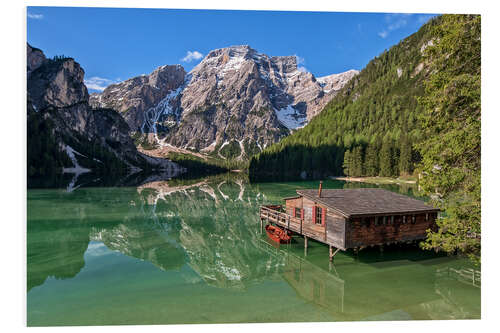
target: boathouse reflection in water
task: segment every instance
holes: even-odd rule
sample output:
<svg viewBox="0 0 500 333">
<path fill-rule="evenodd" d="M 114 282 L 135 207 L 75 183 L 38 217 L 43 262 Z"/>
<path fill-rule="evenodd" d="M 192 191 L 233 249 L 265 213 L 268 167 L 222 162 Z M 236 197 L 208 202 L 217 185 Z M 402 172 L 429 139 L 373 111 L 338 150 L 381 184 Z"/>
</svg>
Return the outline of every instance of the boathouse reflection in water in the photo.
<svg viewBox="0 0 500 333">
<path fill-rule="evenodd" d="M 114 189 L 79 189 L 69 194 L 54 193 L 51 201 L 43 201 L 48 194 L 44 192 L 35 200 L 28 202 L 33 214 L 28 213 L 28 291 L 44 284 L 48 277 L 59 279 L 73 279 L 87 265 L 84 259 L 94 244 L 103 244 L 105 248 L 152 264 L 164 271 L 179 271 L 186 266 L 190 267 L 206 285 L 227 290 L 247 292 L 257 285 L 272 282 L 288 286 L 301 298 L 328 313 L 336 320 L 456 319 L 480 317 L 480 273 L 464 265 L 462 261 L 422 251 L 417 248 L 387 249 L 382 255 L 374 249 L 362 250 L 358 257 L 351 252 L 338 255 L 334 265 L 323 259 L 329 248 L 318 243 L 312 243 L 308 255 L 304 256 L 300 238 L 290 245 L 278 247 L 269 243 L 259 227 L 258 208 L 260 204 L 271 202 L 285 196 L 300 186 L 308 187 L 312 184 L 248 184 L 244 178 L 215 177 L 206 179 L 185 182 L 177 181 L 147 183 L 136 188 Z M 325 182 L 325 186 L 343 186 L 343 184 Z"/>
</svg>

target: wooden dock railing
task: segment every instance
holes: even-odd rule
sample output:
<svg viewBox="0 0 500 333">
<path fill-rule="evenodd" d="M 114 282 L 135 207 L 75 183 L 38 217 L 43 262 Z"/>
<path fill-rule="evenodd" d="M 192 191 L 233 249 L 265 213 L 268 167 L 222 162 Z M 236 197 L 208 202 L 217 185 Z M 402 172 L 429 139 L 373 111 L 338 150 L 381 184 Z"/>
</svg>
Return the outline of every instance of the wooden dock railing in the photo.
<svg viewBox="0 0 500 333">
<path fill-rule="evenodd" d="M 261 220 L 266 220 L 270 222 L 274 223 L 286 229 L 311 238 L 315 239 L 319 241 L 324 242 L 325 236 L 325 232 L 314 227 L 309 224 L 304 224 L 302 219 L 290 215 L 283 211 L 283 207 L 280 205 L 265 205 L 260 207 L 260 216 Z"/>
<path fill-rule="evenodd" d="M 327 240 L 326 228 L 323 226 L 315 225 L 311 223 L 304 223 L 303 219 L 287 214 L 284 210 L 282 205 L 264 205 L 260 207 L 261 232 L 263 227 L 263 222 L 273 223 L 285 229 L 296 233 L 300 235 L 304 236 L 304 247 L 305 253 L 307 256 L 308 238 L 310 238 L 329 245 L 329 258 L 332 262 L 334 255 L 339 251 L 339 247 L 334 253 L 333 248 L 333 244 L 328 243 Z"/>
<path fill-rule="evenodd" d="M 260 211 L 260 215 L 261 219 L 265 219 L 278 225 L 284 227 L 289 230 L 296 232 L 301 233 L 302 227 L 302 221 L 300 218 L 294 217 L 282 211 L 282 205 L 268 205 L 266 206 L 261 206 Z"/>
</svg>

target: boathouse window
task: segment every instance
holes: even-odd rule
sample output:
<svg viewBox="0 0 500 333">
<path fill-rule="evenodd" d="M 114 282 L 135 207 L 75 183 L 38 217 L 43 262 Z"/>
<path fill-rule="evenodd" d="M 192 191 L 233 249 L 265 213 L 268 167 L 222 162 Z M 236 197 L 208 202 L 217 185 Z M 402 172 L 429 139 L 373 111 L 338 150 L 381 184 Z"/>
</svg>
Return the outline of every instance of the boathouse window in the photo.
<svg viewBox="0 0 500 333">
<path fill-rule="evenodd" d="M 374 225 L 377 226 L 379 225 L 379 218 L 377 215 L 375 218 Z"/>
<path fill-rule="evenodd" d="M 414 215 L 412 215 L 411 219 L 411 223 L 414 224 L 416 223 L 416 216 Z"/>
<path fill-rule="evenodd" d="M 298 207 L 295 207 L 294 210 L 294 217 L 301 218 L 302 216 L 302 209 Z"/>
<path fill-rule="evenodd" d="M 391 216 L 390 219 L 390 224 L 393 225 L 394 223 L 394 216 Z"/>
<path fill-rule="evenodd" d="M 406 215 L 403 215 L 402 218 L 402 224 L 406 224 Z"/>
<path fill-rule="evenodd" d="M 313 223 L 322 225 L 324 224 L 325 216 L 325 211 L 322 207 L 316 206 L 314 206 L 313 211 Z"/>
<path fill-rule="evenodd" d="M 384 225 L 388 224 L 387 223 L 387 216 L 383 216 L 382 223 Z"/>
<path fill-rule="evenodd" d="M 425 215 L 425 221 L 428 221 L 429 215 L 427 212 Z"/>
</svg>

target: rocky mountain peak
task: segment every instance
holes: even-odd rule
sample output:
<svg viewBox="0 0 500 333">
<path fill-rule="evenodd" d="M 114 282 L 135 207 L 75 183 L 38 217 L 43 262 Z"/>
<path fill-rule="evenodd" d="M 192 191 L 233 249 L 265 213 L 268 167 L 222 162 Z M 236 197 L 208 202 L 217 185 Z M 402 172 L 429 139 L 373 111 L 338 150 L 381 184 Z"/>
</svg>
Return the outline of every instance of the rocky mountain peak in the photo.
<svg viewBox="0 0 500 333">
<path fill-rule="evenodd" d="M 225 58 L 238 57 L 240 58 L 249 57 L 253 54 L 255 54 L 258 52 L 254 49 L 253 49 L 248 45 L 235 45 L 227 47 L 216 49 L 209 52 L 205 59 L 216 58 L 220 57 L 221 55 Z"/>
<path fill-rule="evenodd" d="M 91 96 L 91 104 L 95 106 L 110 107 L 120 112 L 135 132 L 139 131 L 147 137 L 150 144 L 161 146 L 169 145 L 181 148 L 215 154 L 221 157 L 234 157 L 245 158 L 282 138 L 292 130 L 304 126 L 313 116 L 317 114 L 345 83 L 357 73 L 357 70 L 330 76 L 317 80 L 313 74 L 298 69 L 297 56 L 269 56 L 259 52 L 247 45 L 237 45 L 210 51 L 201 62 L 186 74 L 180 65 L 163 66 L 148 75 L 131 79 L 108 87 L 102 93 Z M 165 82 L 155 83 L 155 78 L 168 77 Z M 168 75 L 163 72 L 164 68 L 170 68 Z M 160 89 L 153 89 L 156 85 Z"/>
<path fill-rule="evenodd" d="M 27 47 L 27 69 L 28 75 L 34 70 L 41 66 L 43 63 L 47 61 L 47 60 L 43 52 L 39 49 L 32 47 L 28 42 Z"/>
<path fill-rule="evenodd" d="M 358 70 L 351 69 L 345 72 L 337 74 L 333 74 L 326 76 L 317 78 L 317 80 L 322 87 L 326 94 L 333 90 L 337 91 L 341 89 L 347 82 L 355 76 L 359 74 Z"/>
<path fill-rule="evenodd" d="M 46 59 L 42 52 L 28 46 L 28 55 L 27 59 L 28 67 L 28 88 L 29 96 L 33 104 L 36 109 L 43 109 L 52 106 L 60 108 L 88 102 L 89 95 L 86 87 L 83 81 L 84 77 L 84 71 L 78 63 L 71 58 L 66 58 Z"/>
<path fill-rule="evenodd" d="M 184 82 L 186 74 L 184 68 L 180 65 L 165 65 L 157 68 L 148 75 L 141 75 L 109 86 L 101 93 L 95 93 L 90 95 L 90 103 L 93 108 L 101 107 L 110 108 L 116 110 L 122 115 L 129 125 L 132 131 L 140 131 L 147 120 L 145 116 L 148 110 L 158 105 L 165 96 L 180 87 Z"/>
</svg>

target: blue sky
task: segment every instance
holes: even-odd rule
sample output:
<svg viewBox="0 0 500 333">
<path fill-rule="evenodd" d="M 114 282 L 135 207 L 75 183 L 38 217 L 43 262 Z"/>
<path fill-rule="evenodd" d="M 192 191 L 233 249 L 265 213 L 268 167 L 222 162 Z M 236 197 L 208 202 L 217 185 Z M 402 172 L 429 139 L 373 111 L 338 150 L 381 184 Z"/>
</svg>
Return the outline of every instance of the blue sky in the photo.
<svg viewBox="0 0 500 333">
<path fill-rule="evenodd" d="M 211 50 L 232 45 L 247 44 L 260 52 L 272 56 L 297 55 L 301 66 L 318 77 L 351 69 L 361 70 L 371 59 L 409 35 L 417 31 L 434 14 L 405 14 L 314 12 L 242 11 L 146 9 L 56 7 L 27 7 L 27 40 L 33 46 L 42 49 L 47 56 L 62 55 L 71 56 L 83 66 L 89 90 L 94 91 L 112 83 L 142 74 L 147 74 L 159 66 L 167 64 L 182 64 L 188 72 Z"/>
</svg>

